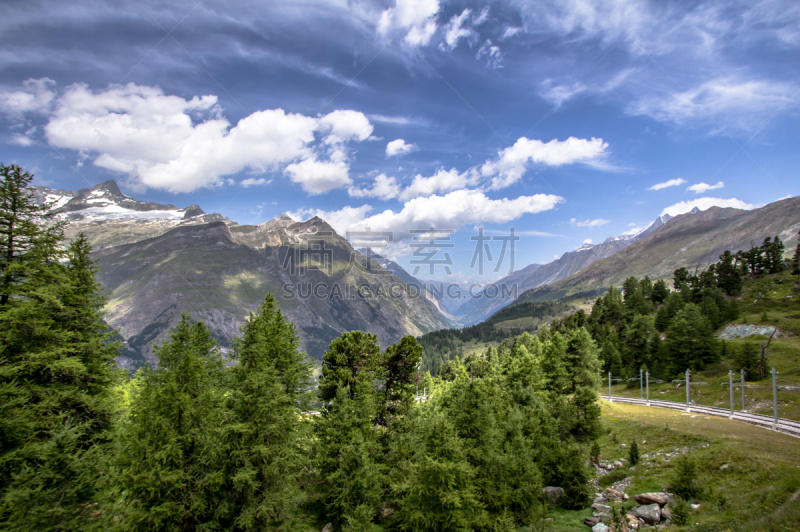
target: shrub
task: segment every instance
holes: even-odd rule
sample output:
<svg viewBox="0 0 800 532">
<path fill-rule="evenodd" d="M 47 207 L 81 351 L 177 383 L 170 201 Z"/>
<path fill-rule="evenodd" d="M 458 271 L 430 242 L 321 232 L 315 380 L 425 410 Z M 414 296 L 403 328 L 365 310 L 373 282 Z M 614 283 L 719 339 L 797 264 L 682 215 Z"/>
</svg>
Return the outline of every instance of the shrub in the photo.
<svg viewBox="0 0 800 532">
<path fill-rule="evenodd" d="M 673 523 L 677 525 L 684 525 L 688 523 L 691 509 L 687 501 L 681 497 L 677 497 L 675 501 L 671 506 L 672 518 Z"/>
<path fill-rule="evenodd" d="M 675 470 L 673 480 L 671 486 L 671 491 L 681 498 L 688 499 L 698 497 L 702 494 L 702 489 L 699 484 L 697 478 L 696 465 L 693 459 L 685 455 L 678 458 L 675 463 Z"/>
<path fill-rule="evenodd" d="M 590 451 L 590 460 L 594 463 L 599 463 L 601 449 L 600 448 L 599 442 L 595 440 L 592 444 Z"/>
<path fill-rule="evenodd" d="M 637 441 L 634 439 L 631 444 L 629 450 L 629 459 L 632 466 L 637 464 L 639 460 L 639 450 Z"/>
<path fill-rule="evenodd" d="M 598 479 L 600 486 L 605 487 L 609 486 L 619 481 L 624 479 L 627 475 L 625 470 L 618 469 L 602 476 Z"/>
</svg>

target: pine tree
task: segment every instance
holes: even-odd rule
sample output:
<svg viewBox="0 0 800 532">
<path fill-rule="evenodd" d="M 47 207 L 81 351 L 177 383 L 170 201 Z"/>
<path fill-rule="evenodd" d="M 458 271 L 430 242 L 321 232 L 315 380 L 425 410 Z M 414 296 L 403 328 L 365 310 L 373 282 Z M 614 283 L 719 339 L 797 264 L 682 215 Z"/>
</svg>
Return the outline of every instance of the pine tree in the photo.
<svg viewBox="0 0 800 532">
<path fill-rule="evenodd" d="M 385 387 L 379 414 L 380 422 L 384 425 L 388 425 L 392 419 L 406 414 L 414 401 L 415 393 L 415 387 L 414 382 L 417 368 L 421 360 L 423 348 L 417 342 L 413 336 L 408 335 L 403 337 L 399 343 L 389 346 L 384 354 Z"/>
<path fill-rule="evenodd" d="M 800 231 L 798 234 L 798 242 L 795 253 L 793 257 L 792 266 L 792 274 L 798 276 L 798 284 L 800 284 Z"/>
<path fill-rule="evenodd" d="M 16 166 L 0 166 L 0 257 L 3 273 L 0 308 L 0 523 L 4 528 L 18 530 L 88 530 L 101 526 L 96 506 L 103 479 L 102 467 L 109 445 L 114 407 L 110 389 L 117 375 L 112 368 L 116 346 L 107 342 L 110 334 L 102 320 L 103 299 L 94 277 L 96 270 L 89 256 L 91 250 L 83 235 L 65 253 L 61 250 L 62 224 L 53 220 L 44 207 L 35 206 L 30 185 L 32 176 Z"/>
<path fill-rule="evenodd" d="M 154 349 L 159 363 L 157 369 L 143 368 L 137 377 L 141 382 L 131 404 L 129 416 L 122 429 L 119 461 L 120 477 L 118 481 L 123 490 L 124 498 L 120 509 L 122 529 L 134 531 L 167 530 L 194 530 L 213 527 L 219 501 L 217 497 L 224 480 L 219 469 L 214 467 L 213 455 L 218 445 L 216 439 L 221 421 L 223 395 L 220 381 L 223 367 L 216 343 L 203 323 L 192 323 L 186 314 L 171 332 L 169 340 Z"/>
<path fill-rule="evenodd" d="M 751 380 L 760 378 L 760 372 L 759 367 L 760 359 L 758 347 L 754 344 L 748 342 L 741 346 L 736 352 L 734 358 L 734 370 L 737 371 L 744 370 L 746 377 Z"/>
<path fill-rule="evenodd" d="M 367 527 L 376 513 L 383 494 L 385 473 L 382 467 L 377 434 L 372 430 L 379 413 L 378 395 L 375 388 L 375 381 L 381 373 L 381 355 L 376 335 L 352 330 L 334 340 L 324 354 L 319 389 L 319 398 L 323 403 L 323 409 L 315 424 L 316 443 L 315 454 L 322 481 L 322 495 L 329 519 L 338 527 L 346 525 L 354 528 Z"/>
<path fill-rule="evenodd" d="M 687 369 L 703 369 L 706 364 L 716 361 L 717 355 L 717 349 L 711 325 L 694 304 L 688 304 L 673 319 L 667 331 L 666 350 L 668 354 L 671 370 L 674 374 L 681 373 Z"/>
<path fill-rule="evenodd" d="M 256 314 L 251 313 L 239 337 L 233 343 L 232 356 L 235 363 L 228 371 L 224 404 L 225 418 L 218 449 L 217 466 L 226 477 L 218 498 L 225 503 L 218 506 L 224 522 L 234 531 L 291 529 L 295 524 L 295 512 L 304 495 L 300 490 L 303 475 L 310 466 L 304 447 L 308 434 L 299 412 L 307 409 L 310 399 L 307 389 L 310 385 L 311 367 L 300 347 L 295 326 L 284 318 L 272 294 L 268 294 Z"/>
</svg>

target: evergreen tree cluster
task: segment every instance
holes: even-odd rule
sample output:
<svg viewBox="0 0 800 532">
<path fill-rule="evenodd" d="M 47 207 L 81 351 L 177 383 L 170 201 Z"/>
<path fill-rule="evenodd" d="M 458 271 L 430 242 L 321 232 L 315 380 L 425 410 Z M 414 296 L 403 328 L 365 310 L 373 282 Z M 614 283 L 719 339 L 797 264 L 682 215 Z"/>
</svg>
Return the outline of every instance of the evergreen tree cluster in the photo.
<svg viewBox="0 0 800 532">
<path fill-rule="evenodd" d="M 714 330 L 739 317 L 739 303 L 735 296 L 740 295 L 745 278 L 781 271 L 786 266 L 783 257 L 784 245 L 777 236 L 774 240 L 767 236 L 763 245 L 735 254 L 725 250 L 718 261 L 700 272 L 691 273 L 687 268 L 675 269 L 671 289 L 663 279 L 653 283 L 648 276 L 643 279 L 627 278 L 620 290 L 611 286 L 605 296 L 598 298 L 589 314 L 579 311 L 554 322 L 551 329 L 562 332 L 585 327 L 599 347 L 603 375 L 610 371 L 616 377 L 637 378 L 641 367 L 657 378 L 668 378 L 682 374 L 687 369 L 698 370 L 729 355 L 726 345 L 713 337 Z M 736 355 L 735 365 L 753 375 L 753 355 L 747 350 Z"/>
</svg>

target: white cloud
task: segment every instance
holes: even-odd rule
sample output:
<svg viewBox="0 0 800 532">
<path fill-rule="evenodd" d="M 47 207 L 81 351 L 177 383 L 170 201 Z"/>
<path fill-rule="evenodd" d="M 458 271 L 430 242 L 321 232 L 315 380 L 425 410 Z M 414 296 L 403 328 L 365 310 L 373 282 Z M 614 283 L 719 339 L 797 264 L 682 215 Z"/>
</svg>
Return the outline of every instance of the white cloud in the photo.
<svg viewBox="0 0 800 532">
<path fill-rule="evenodd" d="M 504 29 L 503 35 L 501 36 L 501 40 L 503 40 L 514 36 L 521 32 L 523 29 L 520 27 L 506 26 Z"/>
<path fill-rule="evenodd" d="M 714 185 L 710 185 L 706 183 L 699 183 L 691 186 L 687 188 L 687 191 L 692 191 L 696 194 L 703 193 L 709 190 L 712 190 L 724 188 L 724 182 L 720 181 Z"/>
<path fill-rule="evenodd" d="M 485 58 L 488 65 L 494 68 L 500 68 L 503 59 L 503 55 L 499 47 L 492 43 L 491 39 L 487 39 L 481 46 L 476 54 L 476 59 L 480 59 Z"/>
<path fill-rule="evenodd" d="M 599 219 L 580 221 L 575 218 L 571 218 L 570 222 L 573 226 L 580 227 L 589 227 L 593 229 L 600 226 L 610 223 L 610 221 L 605 219 Z"/>
<path fill-rule="evenodd" d="M 696 199 L 689 201 L 683 201 L 667 207 L 662 211 L 661 215 L 668 214 L 673 217 L 681 214 L 688 213 L 696 207 L 700 210 L 705 210 L 714 206 L 722 208 L 732 208 L 750 210 L 758 207 L 758 205 L 750 204 L 735 198 L 727 199 L 706 197 Z"/>
<path fill-rule="evenodd" d="M 444 28 L 445 33 L 444 38 L 444 42 L 440 44 L 439 48 L 444 51 L 448 50 L 452 50 L 457 47 L 460 40 L 465 38 L 472 46 L 478 37 L 478 33 L 469 26 L 469 17 L 472 9 L 466 8 L 458 15 L 453 16 Z"/>
<path fill-rule="evenodd" d="M 369 138 L 373 131 L 373 127 L 365 115 L 360 112 L 349 110 L 336 110 L 321 118 L 319 122 L 321 129 L 329 131 L 324 141 L 328 144 L 335 144 L 350 141 L 363 141 Z"/>
<path fill-rule="evenodd" d="M 486 162 L 480 169 L 482 175 L 486 177 L 492 176 L 490 188 L 494 190 L 506 187 L 518 181 L 526 171 L 528 162 L 540 163 L 552 166 L 560 166 L 565 164 L 584 163 L 599 159 L 603 156 L 608 145 L 602 139 L 594 138 L 590 140 L 571 137 L 564 141 L 554 139 L 546 143 L 539 140 L 522 137 L 513 145 L 499 152 L 496 160 Z"/>
<path fill-rule="evenodd" d="M 416 145 L 412 144 L 408 144 L 402 139 L 396 139 L 388 143 L 386 149 L 386 153 L 387 157 L 389 157 L 406 154 L 411 152 L 416 149 Z"/>
<path fill-rule="evenodd" d="M 216 96 L 210 95 L 188 99 L 164 94 L 160 88 L 134 85 L 112 86 L 95 94 L 84 84 L 73 84 L 49 104 L 52 109 L 43 133 L 50 144 L 76 150 L 92 158 L 95 165 L 127 176 L 127 185 L 135 189 L 149 187 L 175 192 L 186 192 L 222 184 L 225 176 L 248 170 L 254 174 L 283 171 L 312 194 L 350 185 L 346 142 L 362 142 L 370 137 L 373 127 L 362 113 L 350 110 L 338 110 L 321 117 L 311 117 L 275 109 L 256 111 L 232 126 L 222 115 Z M 41 105 L 28 102 L 30 110 L 39 110 Z M 322 133 L 322 141 L 316 140 L 315 133 Z"/>
<path fill-rule="evenodd" d="M 648 188 L 648 190 L 652 190 L 657 191 L 668 187 L 677 186 L 681 185 L 687 182 L 687 181 L 681 178 L 675 178 L 677 179 L 672 179 L 665 182 L 659 183 Z"/>
<path fill-rule="evenodd" d="M 632 229 L 630 229 L 622 233 L 623 236 L 627 236 L 634 235 L 640 232 L 646 228 L 644 227 L 639 227 L 635 225 L 637 224 L 632 224 Z M 628 226 L 631 227 L 631 225 Z"/>
<path fill-rule="evenodd" d="M 285 169 L 285 173 L 290 176 L 292 181 L 301 185 L 306 192 L 313 195 L 325 193 L 336 188 L 346 187 L 352 184 L 349 174 L 349 167 L 344 161 L 319 161 L 314 156 L 296 163 L 291 163 Z"/>
<path fill-rule="evenodd" d="M 239 183 L 246 188 L 253 186 L 261 186 L 266 185 L 271 183 L 272 181 L 271 179 L 259 178 L 246 178 Z"/>
<path fill-rule="evenodd" d="M 49 111 L 56 94 L 51 89 L 56 83 L 50 78 L 31 79 L 23 81 L 21 90 L 0 92 L 0 110 L 15 119 L 19 119 L 21 114 L 30 112 L 43 113 Z"/>
<path fill-rule="evenodd" d="M 372 187 L 368 189 L 362 189 L 354 187 L 350 187 L 348 191 L 349 195 L 353 197 L 375 197 L 383 200 L 387 200 L 395 198 L 399 195 L 400 189 L 399 185 L 394 177 L 388 177 L 382 173 L 376 177 Z"/>
<path fill-rule="evenodd" d="M 436 30 L 436 14 L 439 10 L 439 0 L 396 0 L 396 5 L 383 11 L 378 22 L 377 31 L 383 38 L 393 38 L 396 32 L 406 31 L 404 42 L 412 47 L 427 46 Z"/>
<path fill-rule="evenodd" d="M 412 182 L 400 195 L 401 199 L 406 200 L 421 196 L 427 196 L 439 192 L 448 192 L 454 190 L 461 189 L 474 184 L 476 180 L 479 176 L 476 171 L 470 170 L 461 174 L 454 168 L 448 171 L 440 168 L 430 177 L 424 177 L 418 174 L 414 178 Z"/>
<path fill-rule="evenodd" d="M 583 242 L 584 245 L 588 244 L 592 244 L 593 242 L 591 238 L 588 238 L 583 241 Z"/>
<path fill-rule="evenodd" d="M 760 80 L 748 80 L 735 76 L 710 80 L 688 90 L 664 95 L 654 95 L 640 99 L 628 106 L 628 112 L 635 115 L 647 115 L 659 121 L 670 122 L 680 125 L 692 125 L 698 123 L 711 123 L 713 132 L 720 133 L 725 130 L 725 126 L 738 130 L 750 130 L 762 128 L 768 117 L 786 107 L 795 107 L 798 103 L 796 96 L 797 88 L 784 83 Z"/>
<path fill-rule="evenodd" d="M 489 13 L 490 7 L 487 5 L 474 17 L 472 22 L 474 26 L 478 26 L 486 22 L 489 18 Z"/>
<path fill-rule="evenodd" d="M 302 209 L 288 213 L 290 217 L 296 220 L 306 220 L 316 216 L 324 220 L 341 236 L 345 236 L 349 227 L 355 230 L 364 230 L 364 226 L 360 223 L 366 218 L 366 214 L 372 210 L 371 205 L 364 205 L 359 207 L 353 207 L 347 206 L 337 211 L 325 211 L 318 209 Z"/>
<path fill-rule="evenodd" d="M 478 190 L 458 190 L 442 196 L 419 197 L 406 202 L 400 211 L 386 210 L 380 213 L 367 217 L 366 213 L 373 209 L 367 205 L 357 208 L 347 207 L 338 211 L 301 211 L 305 215 L 316 215 L 327 221 L 339 234 L 344 234 L 349 230 L 363 230 L 366 226 L 375 231 L 394 231 L 395 242 L 410 238 L 409 231 L 413 229 L 426 229 L 430 227 L 457 230 L 462 227 L 488 223 L 504 223 L 516 219 L 525 214 L 537 213 L 553 209 L 556 205 L 565 201 L 561 196 L 540 194 L 509 199 L 492 200 Z"/>
</svg>

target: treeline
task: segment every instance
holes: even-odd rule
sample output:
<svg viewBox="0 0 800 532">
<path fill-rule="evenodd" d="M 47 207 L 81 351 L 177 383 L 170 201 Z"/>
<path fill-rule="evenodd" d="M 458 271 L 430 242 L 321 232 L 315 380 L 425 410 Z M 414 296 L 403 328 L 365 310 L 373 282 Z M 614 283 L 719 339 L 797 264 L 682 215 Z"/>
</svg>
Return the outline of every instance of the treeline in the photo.
<svg viewBox="0 0 800 532">
<path fill-rule="evenodd" d="M 730 353 L 727 344 L 714 338 L 715 330 L 739 317 L 740 309 L 736 296 L 740 295 L 745 278 L 783 271 L 787 267 L 783 258 L 784 245 L 777 235 L 774 240 L 768 237 L 761 246 L 754 246 L 748 251 L 733 254 L 726 250 L 717 261 L 698 273 L 682 267 L 674 271 L 672 288 L 663 280 L 652 282 L 649 277 L 639 280 L 632 276 L 624 282 L 621 290 L 611 286 L 605 296 L 597 299 L 589 315 L 581 311 L 553 323 L 553 330 L 566 331 L 585 327 L 599 346 L 603 373 L 611 372 L 615 377 L 638 377 L 641 368 L 649 371 L 651 376 L 665 379 L 680 376 L 686 369 L 701 370 L 707 365 L 731 356 L 736 360 L 737 369 L 747 369 L 750 378 L 763 378 L 764 366 L 756 373 L 753 352 Z"/>
<path fill-rule="evenodd" d="M 487 343 L 492 342 L 499 342 L 512 339 L 526 331 L 533 331 L 537 327 L 495 327 L 500 322 L 529 317 L 535 319 L 544 320 L 567 311 L 574 306 L 568 302 L 553 301 L 541 303 L 526 302 L 501 309 L 484 322 L 472 326 L 461 328 L 444 329 L 428 333 L 418 338 L 418 342 L 423 346 L 424 351 L 420 369 L 422 373 L 429 371 L 433 375 L 437 375 L 441 365 L 458 357 L 465 358 L 464 345 L 473 342 Z"/>
<path fill-rule="evenodd" d="M 117 346 L 102 318 L 103 300 L 86 240 L 81 236 L 64 250 L 61 226 L 31 200 L 30 175 L 13 166 L 2 168 L 0 236 L 3 277 L 0 310 L 0 529 L 20 531 L 201 531 L 307 530 L 331 521 L 335 530 L 513 530 L 538 521 L 545 511 L 541 488 L 556 484 L 566 490 L 562 504 L 573 509 L 589 505 L 587 447 L 598 438 L 597 347 L 585 329 L 519 337 L 509 346 L 482 358 L 450 364 L 448 380 L 425 376 L 423 387 L 432 394 L 426 403 L 415 403 L 422 347 L 410 335 L 381 352 L 375 335 L 353 330 L 334 340 L 325 354 L 317 390 L 293 324 L 285 319 L 271 294 L 248 320 L 224 358 L 208 329 L 184 315 L 166 342 L 155 348 L 158 367 L 141 369 L 131 381 L 113 367 Z M 307 412 L 314 398 L 323 404 L 320 413 Z"/>
</svg>

